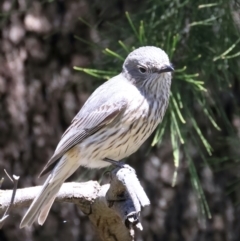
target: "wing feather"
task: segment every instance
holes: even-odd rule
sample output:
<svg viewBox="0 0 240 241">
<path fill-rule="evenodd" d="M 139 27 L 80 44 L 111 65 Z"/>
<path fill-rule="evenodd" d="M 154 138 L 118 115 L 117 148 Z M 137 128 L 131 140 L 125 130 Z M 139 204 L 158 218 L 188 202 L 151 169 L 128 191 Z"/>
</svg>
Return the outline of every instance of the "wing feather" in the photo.
<svg viewBox="0 0 240 241">
<path fill-rule="evenodd" d="M 74 119 L 69 127 L 62 136 L 62 137 L 58 145 L 54 154 L 45 166 L 39 176 L 41 176 L 47 173 L 53 169 L 57 162 L 66 152 L 86 138 L 97 132 L 98 130 L 114 121 L 125 109 L 127 105 L 127 101 L 123 100 L 113 103 L 109 103 L 107 102 L 101 105 L 97 109 L 92 111 L 89 113 L 85 111 L 81 114 L 81 110 Z"/>
</svg>

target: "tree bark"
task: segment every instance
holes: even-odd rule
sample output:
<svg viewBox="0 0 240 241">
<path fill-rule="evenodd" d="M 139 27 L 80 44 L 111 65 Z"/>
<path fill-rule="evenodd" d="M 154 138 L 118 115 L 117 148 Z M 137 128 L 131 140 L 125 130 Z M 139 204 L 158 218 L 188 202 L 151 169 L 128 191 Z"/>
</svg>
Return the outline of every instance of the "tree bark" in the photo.
<svg viewBox="0 0 240 241">
<path fill-rule="evenodd" d="M 135 228 L 142 230 L 142 226 L 139 220 L 139 215 L 142 207 L 149 205 L 149 201 L 136 176 L 134 169 L 127 165 L 123 165 L 111 171 L 111 183 L 100 186 L 99 182 L 91 181 L 84 183 L 78 183 L 72 182 L 63 184 L 56 199 L 57 202 L 68 202 L 76 204 L 89 218 L 89 219 L 95 227 L 100 238 L 105 241 L 133 241 L 135 236 Z M 29 206 L 40 190 L 41 186 L 33 187 L 17 189 L 14 201 L 11 207 L 11 209 L 23 208 Z M 3 214 L 8 207 L 13 194 L 13 190 L 0 190 L 0 214 Z"/>
</svg>

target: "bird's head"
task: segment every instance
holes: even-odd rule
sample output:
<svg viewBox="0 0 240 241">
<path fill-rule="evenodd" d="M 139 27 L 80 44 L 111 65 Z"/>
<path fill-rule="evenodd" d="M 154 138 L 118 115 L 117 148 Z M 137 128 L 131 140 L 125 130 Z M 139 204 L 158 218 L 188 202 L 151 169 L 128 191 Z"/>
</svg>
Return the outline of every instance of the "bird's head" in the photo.
<svg viewBox="0 0 240 241">
<path fill-rule="evenodd" d="M 127 57 L 123 65 L 122 74 L 130 81 L 134 84 L 139 87 L 148 88 L 154 88 L 163 84 L 163 81 L 171 83 L 171 72 L 174 70 L 172 66 L 166 53 L 162 49 L 155 47 L 149 46 L 141 47 L 131 52 Z"/>
</svg>

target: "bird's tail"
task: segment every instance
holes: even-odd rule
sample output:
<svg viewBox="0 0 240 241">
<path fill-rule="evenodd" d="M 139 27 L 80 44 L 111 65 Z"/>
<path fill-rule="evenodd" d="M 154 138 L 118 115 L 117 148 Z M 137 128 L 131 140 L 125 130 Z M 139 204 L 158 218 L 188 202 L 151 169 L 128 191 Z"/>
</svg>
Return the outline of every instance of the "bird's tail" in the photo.
<svg viewBox="0 0 240 241">
<path fill-rule="evenodd" d="M 54 180 L 51 173 L 43 185 L 42 189 L 32 203 L 27 212 L 23 218 L 21 222 L 20 227 L 21 228 L 32 225 L 34 221 L 38 218 L 38 222 L 41 226 L 44 223 L 48 215 L 50 209 L 55 199 L 60 188 L 64 181 L 64 179 L 59 179 L 59 178 Z"/>
<path fill-rule="evenodd" d="M 63 183 L 79 166 L 75 159 L 71 160 L 63 157 L 54 168 L 51 173 L 48 177 L 43 186 L 40 192 L 37 196 L 33 201 L 27 212 L 23 218 L 20 224 L 20 228 L 32 225 L 35 220 L 38 219 L 38 224 L 43 225 L 48 215 L 50 209 L 57 195 L 57 194 Z"/>
</svg>

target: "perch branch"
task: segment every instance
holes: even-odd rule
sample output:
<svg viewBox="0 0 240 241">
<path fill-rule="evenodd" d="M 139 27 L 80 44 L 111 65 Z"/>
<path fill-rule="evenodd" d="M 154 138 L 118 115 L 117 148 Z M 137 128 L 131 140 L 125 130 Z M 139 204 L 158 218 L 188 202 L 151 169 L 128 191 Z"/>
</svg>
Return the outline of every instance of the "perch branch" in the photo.
<svg viewBox="0 0 240 241">
<path fill-rule="evenodd" d="M 113 241 L 133 241 L 135 234 L 135 228 L 142 230 L 142 226 L 139 219 L 141 208 L 147 205 L 150 203 L 136 176 L 134 169 L 127 165 L 123 165 L 115 169 L 111 173 L 111 183 L 100 186 L 98 182 L 94 181 L 90 181 L 85 183 L 64 183 L 61 188 L 56 199 L 57 202 L 68 202 L 76 204 L 85 214 L 87 214 L 90 220 L 96 228 L 99 236 L 102 240 Z M 14 201 L 11 206 L 12 209 L 28 207 L 41 188 L 40 186 L 37 187 L 31 187 L 17 190 Z M 6 211 L 12 198 L 12 190 L 0 190 L 0 214 Z"/>
<path fill-rule="evenodd" d="M 3 216 L 0 220 L 0 230 L 3 226 L 5 221 L 9 216 L 10 211 L 13 205 L 17 189 L 18 183 L 18 181 L 20 177 L 15 175 L 14 174 L 12 179 L 5 169 L 4 170 L 4 171 L 5 173 L 14 185 L 11 197 L 11 199 L 10 203 L 7 207 L 4 214 L 3 215 Z M 4 179 L 2 178 L 1 183 L 1 185 Z"/>
</svg>

